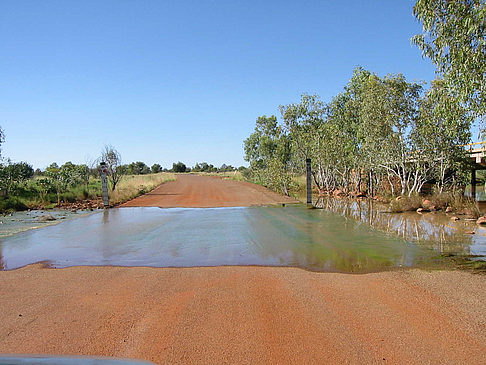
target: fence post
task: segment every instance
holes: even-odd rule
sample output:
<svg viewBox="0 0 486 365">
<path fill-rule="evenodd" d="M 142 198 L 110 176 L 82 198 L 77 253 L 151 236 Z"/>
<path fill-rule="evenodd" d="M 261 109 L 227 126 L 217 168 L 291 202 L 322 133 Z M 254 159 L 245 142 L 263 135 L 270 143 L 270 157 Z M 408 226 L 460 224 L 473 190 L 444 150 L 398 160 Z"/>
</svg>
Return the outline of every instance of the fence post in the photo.
<svg viewBox="0 0 486 365">
<path fill-rule="evenodd" d="M 307 205 L 308 207 L 312 207 L 312 190 L 311 171 L 311 159 L 307 158 L 306 161 L 306 173 L 307 193 Z"/>
<path fill-rule="evenodd" d="M 100 166 L 100 170 L 102 185 L 102 191 L 104 207 L 106 208 L 109 207 L 108 185 L 107 176 L 107 171 L 106 163 L 101 161 Z"/>
<path fill-rule="evenodd" d="M 471 172 L 471 195 L 473 200 L 476 200 L 476 169 L 473 168 Z"/>
</svg>

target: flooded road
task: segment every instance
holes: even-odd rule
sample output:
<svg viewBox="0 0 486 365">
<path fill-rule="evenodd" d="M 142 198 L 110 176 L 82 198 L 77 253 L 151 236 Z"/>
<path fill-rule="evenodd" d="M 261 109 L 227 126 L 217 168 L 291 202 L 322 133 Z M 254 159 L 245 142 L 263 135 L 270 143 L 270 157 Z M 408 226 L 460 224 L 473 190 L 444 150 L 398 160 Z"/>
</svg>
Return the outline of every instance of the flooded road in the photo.
<svg viewBox="0 0 486 365">
<path fill-rule="evenodd" d="M 68 210 L 55 209 L 51 210 L 41 210 L 21 211 L 0 215 L 0 238 L 5 237 L 29 230 L 41 228 L 50 225 L 57 224 L 63 221 L 79 217 L 85 215 L 91 214 L 94 212 L 87 210 L 70 211 Z"/>
<path fill-rule="evenodd" d="M 215 208 L 206 209 L 188 208 L 163 209 L 152 207 L 126 208 L 112 209 L 40 229 L 24 232 L 0 240 L 0 253 L 2 268 L 8 270 L 43 261 L 54 267 L 65 267 L 79 265 L 100 265 L 174 267 L 241 265 L 292 266 L 318 271 L 359 272 L 377 271 L 399 267 L 425 267 L 438 264 L 437 252 L 413 243 L 410 239 L 381 231 L 359 221 L 323 210 L 310 210 L 301 205 L 281 207 Z M 462 243 L 470 248 L 470 237 Z"/>
</svg>

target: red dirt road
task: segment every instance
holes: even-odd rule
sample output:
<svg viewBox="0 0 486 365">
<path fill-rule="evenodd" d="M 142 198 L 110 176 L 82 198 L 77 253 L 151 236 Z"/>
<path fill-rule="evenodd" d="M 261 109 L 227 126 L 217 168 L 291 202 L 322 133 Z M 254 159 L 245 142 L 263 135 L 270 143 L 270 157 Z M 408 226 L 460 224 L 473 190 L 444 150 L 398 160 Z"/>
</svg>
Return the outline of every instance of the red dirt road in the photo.
<svg viewBox="0 0 486 365">
<path fill-rule="evenodd" d="M 0 271 L 0 353 L 27 353 L 61 355 L 91 355 L 135 358 L 149 360 L 159 364 L 486 364 L 486 277 L 463 272 L 410 270 L 359 275 L 309 272 L 301 269 L 285 267 L 130 268 L 126 267 L 75 267 L 63 269 L 48 269 L 35 265 L 11 271 Z M 164 184 L 149 194 L 128 202 L 124 206 L 197 207 L 236 206 L 289 202 L 290 200 L 255 185 L 209 177 L 179 175 L 176 182 Z"/>
<path fill-rule="evenodd" d="M 290 198 L 273 192 L 259 185 L 239 181 L 229 180 L 224 180 L 218 177 L 183 174 L 179 174 L 176 181 L 168 182 L 158 187 L 152 191 L 144 195 L 122 204 L 123 207 L 131 207 L 152 206 L 165 208 L 174 207 L 198 207 L 202 208 L 213 207 L 222 207 L 264 205 L 283 203 L 294 203 L 298 202 Z"/>
<path fill-rule="evenodd" d="M 0 272 L 0 353 L 23 353 L 99 355 L 145 359 L 160 364 L 238 364 L 242 363 L 261 364 L 484 364 L 486 359 L 486 277 L 462 272 L 428 272 L 416 270 L 359 275 L 310 272 L 295 268 L 255 267 L 159 268 L 79 267 L 61 269 L 46 269 L 33 265 L 17 270 Z"/>
</svg>

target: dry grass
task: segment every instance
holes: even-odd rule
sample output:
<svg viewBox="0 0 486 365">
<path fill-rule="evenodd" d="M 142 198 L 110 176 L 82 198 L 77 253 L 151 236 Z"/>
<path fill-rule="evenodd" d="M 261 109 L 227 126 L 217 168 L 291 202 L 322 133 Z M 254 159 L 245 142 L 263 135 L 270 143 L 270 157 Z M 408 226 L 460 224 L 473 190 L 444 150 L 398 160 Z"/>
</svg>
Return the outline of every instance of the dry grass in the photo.
<svg viewBox="0 0 486 365">
<path fill-rule="evenodd" d="M 398 213 L 410 211 L 415 211 L 419 208 L 422 208 L 422 202 L 423 198 L 415 194 L 411 196 L 400 196 L 390 201 L 390 210 L 395 213 Z"/>
<path fill-rule="evenodd" d="M 414 211 L 420 208 L 428 208 L 433 206 L 435 210 L 444 210 L 449 207 L 455 212 L 459 214 L 465 214 L 476 218 L 480 216 L 481 214 L 477 203 L 471 199 L 458 194 L 448 193 L 441 193 L 425 196 L 413 195 L 409 197 L 407 196 L 402 196 L 391 200 L 390 205 L 390 210 L 395 213 L 410 211 Z M 429 204 L 424 204 L 427 200 Z"/>
<path fill-rule="evenodd" d="M 176 180 L 175 174 L 163 172 L 162 173 L 142 175 L 127 175 L 122 178 L 114 192 L 110 192 L 110 202 L 113 204 L 119 204 L 144 194 L 152 190 L 156 187 L 163 183 Z"/>
<path fill-rule="evenodd" d="M 194 174 L 200 175 L 203 176 L 218 176 L 224 179 L 234 180 L 239 181 L 245 181 L 245 179 L 241 173 L 242 172 L 236 171 L 232 171 L 230 172 L 218 172 L 220 173 L 214 172 L 210 173 L 204 172 L 195 172 Z"/>
</svg>

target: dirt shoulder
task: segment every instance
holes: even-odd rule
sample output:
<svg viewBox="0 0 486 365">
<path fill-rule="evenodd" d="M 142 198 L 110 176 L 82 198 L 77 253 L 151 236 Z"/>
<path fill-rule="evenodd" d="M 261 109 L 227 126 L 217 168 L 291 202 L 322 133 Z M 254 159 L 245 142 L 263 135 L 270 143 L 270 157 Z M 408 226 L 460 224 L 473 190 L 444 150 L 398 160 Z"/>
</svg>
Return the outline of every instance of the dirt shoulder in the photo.
<svg viewBox="0 0 486 365">
<path fill-rule="evenodd" d="M 0 353 L 20 353 L 101 355 L 144 359 L 159 363 L 295 363 L 350 363 L 355 364 L 388 363 L 483 364 L 486 354 L 486 281 L 484 276 L 455 271 L 429 272 L 415 270 L 358 275 L 310 272 L 296 268 L 264 267 L 156 268 L 76 267 L 62 269 L 45 269 L 36 264 L 17 270 L 0 272 L 0 324 Z"/>
<path fill-rule="evenodd" d="M 297 203 L 298 201 L 271 191 L 259 185 L 239 181 L 229 180 L 225 180 L 218 177 L 183 174 L 179 174 L 176 181 L 168 182 L 161 185 L 149 193 L 122 204 L 121 207 L 134 207 L 153 206 L 165 208 L 174 207 L 197 207 L 201 208 L 264 205 L 284 203 Z"/>
</svg>

